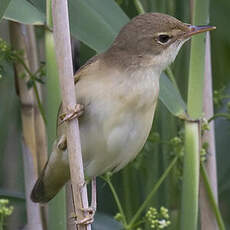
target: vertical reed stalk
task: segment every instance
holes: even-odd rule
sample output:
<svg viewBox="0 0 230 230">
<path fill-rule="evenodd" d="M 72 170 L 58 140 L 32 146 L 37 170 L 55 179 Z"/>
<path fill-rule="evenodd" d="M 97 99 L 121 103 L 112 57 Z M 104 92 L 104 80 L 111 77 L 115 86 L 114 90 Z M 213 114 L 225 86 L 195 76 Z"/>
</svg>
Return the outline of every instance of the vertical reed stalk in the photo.
<svg viewBox="0 0 230 230">
<path fill-rule="evenodd" d="M 65 111 L 69 112 L 74 110 L 76 106 L 76 99 L 74 83 L 72 62 L 71 53 L 70 33 L 69 28 L 68 8 L 67 4 L 67 0 L 53 0 L 52 10 L 53 10 L 54 37 L 59 74 L 59 77 L 63 102 L 63 107 Z M 74 209 L 79 221 L 85 218 L 86 214 L 87 213 L 82 210 L 88 208 L 88 203 L 87 190 L 84 178 L 83 165 L 82 159 L 80 137 L 78 119 L 67 121 L 67 138 L 69 158 L 71 180 L 73 192 Z M 89 224 L 87 225 L 79 225 L 78 228 L 80 230 L 87 230 L 91 229 L 91 225 Z"/>
<path fill-rule="evenodd" d="M 182 196 L 181 223 L 181 230 L 196 230 L 198 226 L 198 212 L 199 178 L 200 152 L 200 148 L 201 138 L 200 131 L 199 122 L 193 122 L 185 121 L 185 146 L 184 169 L 183 181 Z M 188 98 L 187 107 L 189 116 L 193 119 L 199 119 L 202 117 L 203 109 L 203 95 L 204 75 L 205 53 L 205 34 L 201 34 L 192 38 L 191 47 L 190 64 L 189 75 Z M 209 0 L 200 1 L 194 0 L 192 6 L 193 4 L 193 11 L 191 16 L 192 20 L 192 24 L 200 25 L 207 24 L 208 20 Z"/>
<path fill-rule="evenodd" d="M 181 230 L 197 230 L 198 212 L 198 203 L 199 181 L 199 163 L 200 155 L 199 157 L 200 143 L 199 145 L 200 139 L 200 135 L 198 123 L 194 122 L 186 122 L 185 127 L 185 148 L 184 165 L 183 178 L 182 199 L 181 222 Z"/>
</svg>

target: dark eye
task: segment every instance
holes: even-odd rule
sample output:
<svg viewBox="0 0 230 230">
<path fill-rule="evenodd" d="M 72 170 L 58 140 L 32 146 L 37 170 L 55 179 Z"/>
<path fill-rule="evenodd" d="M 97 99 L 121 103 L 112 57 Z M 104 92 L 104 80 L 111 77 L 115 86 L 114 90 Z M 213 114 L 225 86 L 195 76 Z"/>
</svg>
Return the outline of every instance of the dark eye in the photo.
<svg viewBox="0 0 230 230">
<path fill-rule="evenodd" d="M 162 35 L 159 35 L 158 39 L 160 43 L 167 43 L 171 38 L 169 35 L 165 34 L 160 34 Z"/>
</svg>

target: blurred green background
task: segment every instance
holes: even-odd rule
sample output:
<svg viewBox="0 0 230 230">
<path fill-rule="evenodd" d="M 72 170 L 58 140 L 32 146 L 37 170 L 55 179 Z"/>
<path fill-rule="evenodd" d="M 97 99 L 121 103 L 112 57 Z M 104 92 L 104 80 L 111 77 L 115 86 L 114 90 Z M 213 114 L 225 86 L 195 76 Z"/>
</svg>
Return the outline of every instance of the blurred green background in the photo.
<svg viewBox="0 0 230 230">
<path fill-rule="evenodd" d="M 183 122 L 172 116 L 161 102 L 159 101 L 153 127 L 150 137 L 137 159 L 111 178 L 118 193 L 128 218 L 132 216 L 143 201 L 157 180 L 164 171 L 175 154 L 169 140 L 183 133 Z M 6 230 L 22 229 L 26 222 L 26 217 L 23 172 L 23 166 L 21 150 L 21 132 L 20 105 L 15 90 L 13 67 L 3 62 L 5 72 L 0 79 L 0 198 L 5 197 L 9 199 L 14 207 L 14 212 L 7 220 Z M 117 15 L 118 9 L 111 7 L 112 12 L 104 12 L 112 1 L 94 1 L 90 1 L 90 7 L 95 8 L 98 14 L 93 15 L 94 11 L 82 11 L 82 16 L 75 12 L 76 8 L 72 0 L 70 4 L 71 30 L 73 35 L 78 34 L 85 43 L 80 43 L 79 57 L 81 66 L 89 58 L 96 54 L 95 48 L 98 52 L 103 51 L 116 34 L 127 19 L 125 13 L 130 19 L 138 14 L 133 0 L 120 0 L 116 1 L 125 14 Z M 210 24 L 216 26 L 217 30 L 211 33 L 211 41 L 213 84 L 216 96 L 230 95 L 230 33 L 229 27 L 230 17 L 230 0 L 210 0 Z M 229 152 L 230 146 L 230 122 L 219 117 L 215 122 L 218 178 L 219 202 L 227 229 L 230 229 L 230 156 Z M 149 205 L 158 208 L 162 206 L 167 207 L 170 211 L 172 225 L 167 229 L 177 229 L 177 215 L 180 207 L 182 164 L 180 160 L 174 170 L 160 188 Z M 117 208 L 107 184 L 102 180 L 98 178 L 98 214 L 95 229 L 102 230 L 104 226 L 111 226 L 105 229 L 119 229 L 119 223 L 111 219 L 117 212 Z M 181 0 L 142 0 L 146 12 L 160 12 L 169 14 L 185 22 L 190 23 L 190 2 Z M 175 61 L 171 66 L 176 78 L 181 94 L 186 102 L 189 61 L 189 54 L 190 44 L 186 43 L 183 47 Z M 44 31 L 41 26 L 36 29 L 41 61 L 45 61 L 44 56 Z M 98 23 L 97 27 L 89 24 L 99 15 L 103 19 L 111 20 L 111 34 Z M 0 37 L 8 41 L 8 23 L 5 19 L 0 22 Z M 215 112 L 227 112 L 229 98 L 223 99 L 215 107 Z M 43 13 L 45 8 L 45 1 L 34 1 L 29 2 Z M 47 114 L 49 114 L 50 105 L 49 98 L 44 98 L 47 103 Z M 49 146 L 54 135 L 52 130 L 49 134 Z M 78 31 L 79 27 L 88 29 L 85 34 Z M 51 124 L 52 120 L 48 118 L 48 126 L 54 126 L 55 121 Z M 149 230 L 149 225 L 144 227 Z M 221 95 L 219 89 L 223 89 Z M 86 44 L 90 45 L 90 49 Z"/>
</svg>

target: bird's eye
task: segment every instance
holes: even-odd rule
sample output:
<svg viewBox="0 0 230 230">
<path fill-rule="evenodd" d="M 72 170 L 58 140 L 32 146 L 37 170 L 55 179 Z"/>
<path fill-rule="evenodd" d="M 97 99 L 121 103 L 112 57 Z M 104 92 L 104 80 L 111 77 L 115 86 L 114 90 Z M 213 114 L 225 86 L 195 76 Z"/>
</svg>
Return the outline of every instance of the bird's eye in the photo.
<svg viewBox="0 0 230 230">
<path fill-rule="evenodd" d="M 172 37 L 166 34 L 162 34 L 158 36 L 158 41 L 163 44 L 167 43 L 171 38 Z"/>
</svg>

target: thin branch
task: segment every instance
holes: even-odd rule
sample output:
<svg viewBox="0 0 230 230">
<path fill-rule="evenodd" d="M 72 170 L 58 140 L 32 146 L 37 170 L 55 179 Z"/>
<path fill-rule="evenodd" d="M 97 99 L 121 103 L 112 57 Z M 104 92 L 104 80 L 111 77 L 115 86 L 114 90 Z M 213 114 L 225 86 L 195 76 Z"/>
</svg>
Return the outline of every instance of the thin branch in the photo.
<svg viewBox="0 0 230 230">
<path fill-rule="evenodd" d="M 229 119 L 230 121 L 230 114 L 224 113 L 219 113 L 215 114 L 210 118 L 208 120 L 209 123 L 215 119 L 221 117 L 222 118 Z"/>
<path fill-rule="evenodd" d="M 31 80 L 33 80 L 33 82 L 32 86 L 34 90 L 35 95 L 38 105 L 39 110 L 41 114 L 45 124 L 47 123 L 47 121 L 45 115 L 44 109 L 42 105 L 41 100 L 39 95 L 38 90 L 36 83 L 34 79 L 34 75 L 36 74 L 33 74 L 25 63 L 23 59 L 22 59 L 20 55 L 15 56 L 17 57 L 17 61 L 23 66 L 25 70 L 28 74 Z"/>
<path fill-rule="evenodd" d="M 104 175 L 106 176 L 102 177 L 107 183 L 108 184 L 113 195 L 115 201 L 117 205 L 119 211 L 122 217 L 123 223 L 125 228 L 127 226 L 127 222 L 125 214 L 121 204 L 119 198 L 113 185 L 111 181 L 111 179 L 110 175 Z"/>
</svg>

